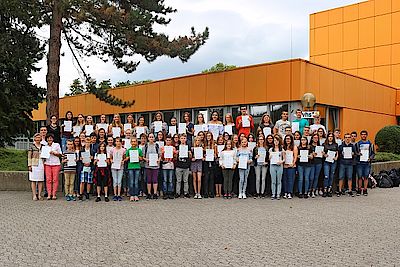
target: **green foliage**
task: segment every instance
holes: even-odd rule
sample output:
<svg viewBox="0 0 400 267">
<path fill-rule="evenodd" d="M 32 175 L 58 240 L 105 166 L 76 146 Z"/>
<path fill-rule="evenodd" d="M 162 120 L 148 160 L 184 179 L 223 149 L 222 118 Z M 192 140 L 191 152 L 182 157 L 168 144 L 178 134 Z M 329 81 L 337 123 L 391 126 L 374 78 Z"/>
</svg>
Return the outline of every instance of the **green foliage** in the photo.
<svg viewBox="0 0 400 267">
<path fill-rule="evenodd" d="M 209 73 L 218 72 L 234 69 L 237 67 L 234 65 L 225 65 L 225 64 L 220 62 L 213 66 L 209 69 L 206 69 L 201 72 L 204 73 Z"/>
<path fill-rule="evenodd" d="M 378 147 L 379 152 L 387 152 L 396 154 L 400 154 L 400 126 L 395 125 L 391 125 L 385 127 L 378 131 L 375 138 L 375 142 Z"/>
<path fill-rule="evenodd" d="M 146 80 L 138 81 L 132 81 L 128 80 L 124 82 L 117 82 L 114 86 L 114 88 L 126 86 L 133 85 L 135 85 L 144 84 L 149 83 L 154 81 L 150 79 Z"/>
<path fill-rule="evenodd" d="M 71 92 L 70 93 L 66 93 L 65 96 L 70 96 L 82 94 L 87 92 L 85 87 L 80 80 L 81 79 L 74 79 L 72 84 L 71 84 L 69 88 Z"/>
<path fill-rule="evenodd" d="M 27 151 L 23 150 L 19 150 L 11 149 L 0 148 L 0 171 L 27 171 Z"/>
<path fill-rule="evenodd" d="M 4 146 L 7 143 L 11 143 L 13 137 L 22 134 L 28 135 L 33 128 L 32 115 L 32 110 L 38 108 L 38 104 L 42 101 L 45 91 L 44 89 L 32 84 L 31 77 L 31 72 L 39 70 L 34 66 L 44 57 L 44 48 L 37 37 L 34 28 L 40 25 L 39 7 L 36 1 L 23 1 L 9 0 L 7 1 L 0 1 L 0 101 L 0 146 Z"/>
<path fill-rule="evenodd" d="M 383 152 L 377 152 L 375 156 L 375 162 L 380 162 L 395 161 L 399 161 L 400 159 L 400 155 L 391 153 Z"/>
</svg>

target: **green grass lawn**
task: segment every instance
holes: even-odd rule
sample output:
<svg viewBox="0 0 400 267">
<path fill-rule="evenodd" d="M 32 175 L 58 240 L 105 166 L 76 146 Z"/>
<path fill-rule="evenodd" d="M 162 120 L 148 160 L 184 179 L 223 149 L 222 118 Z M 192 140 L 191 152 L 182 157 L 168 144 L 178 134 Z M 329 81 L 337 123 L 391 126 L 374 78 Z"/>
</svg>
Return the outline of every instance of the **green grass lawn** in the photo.
<svg viewBox="0 0 400 267">
<path fill-rule="evenodd" d="M 19 150 L 11 149 L 0 148 L 0 171 L 27 171 L 27 151 L 23 150 Z"/>
</svg>

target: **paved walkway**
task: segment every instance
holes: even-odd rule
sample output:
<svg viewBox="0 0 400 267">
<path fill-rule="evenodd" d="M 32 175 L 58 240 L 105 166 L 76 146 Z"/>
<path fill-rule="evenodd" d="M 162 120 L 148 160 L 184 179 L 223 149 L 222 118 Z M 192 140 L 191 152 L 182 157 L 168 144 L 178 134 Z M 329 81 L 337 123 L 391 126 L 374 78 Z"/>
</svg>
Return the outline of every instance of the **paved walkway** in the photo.
<svg viewBox="0 0 400 267">
<path fill-rule="evenodd" d="M 30 200 L 30 194 L 25 192 L 0 192 L 0 266 L 63 266 L 67 265 L 118 266 L 224 266 L 393 266 L 400 265 L 400 189 L 372 189 L 368 197 L 342 197 L 272 201 L 268 199 L 227 200 L 217 199 L 191 199 L 142 201 L 137 203 L 124 202 L 95 203 L 94 199 L 83 202 L 67 202 L 63 200 L 34 202 Z"/>
</svg>

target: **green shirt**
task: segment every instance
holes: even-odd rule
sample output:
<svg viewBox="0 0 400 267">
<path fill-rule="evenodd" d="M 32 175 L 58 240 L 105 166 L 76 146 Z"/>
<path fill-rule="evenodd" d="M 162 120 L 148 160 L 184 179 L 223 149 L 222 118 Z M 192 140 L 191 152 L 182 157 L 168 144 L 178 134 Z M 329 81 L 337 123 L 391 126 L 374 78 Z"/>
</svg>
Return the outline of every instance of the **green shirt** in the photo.
<svg viewBox="0 0 400 267">
<path fill-rule="evenodd" d="M 302 119 L 295 118 L 297 119 L 293 120 L 293 122 L 299 122 L 299 130 L 301 134 L 302 136 L 303 134 L 304 128 L 305 126 L 309 126 L 309 123 L 307 119 L 301 118 Z"/>
<path fill-rule="evenodd" d="M 130 161 L 129 159 L 127 168 L 130 169 L 138 169 L 142 168 L 140 166 L 140 162 L 130 162 Z M 142 151 L 141 149 L 136 147 L 137 148 L 131 148 L 133 147 L 129 148 L 126 152 L 126 157 L 129 157 L 129 151 L 134 150 L 138 150 L 139 157 L 143 157 Z"/>
</svg>

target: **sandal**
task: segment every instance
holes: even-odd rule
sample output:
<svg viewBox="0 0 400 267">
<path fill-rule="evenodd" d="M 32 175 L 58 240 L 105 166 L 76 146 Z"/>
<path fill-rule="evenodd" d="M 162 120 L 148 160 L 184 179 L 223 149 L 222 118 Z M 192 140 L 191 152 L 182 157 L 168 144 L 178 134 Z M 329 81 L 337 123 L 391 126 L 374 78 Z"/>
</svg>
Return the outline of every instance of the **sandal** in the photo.
<svg viewBox="0 0 400 267">
<path fill-rule="evenodd" d="M 57 198 L 58 197 L 54 196 L 53 195 L 52 200 L 57 200 Z"/>
<path fill-rule="evenodd" d="M 49 196 L 48 195 L 47 200 L 51 200 L 51 197 Z"/>
<path fill-rule="evenodd" d="M 37 196 L 35 196 L 31 199 L 34 201 L 37 201 L 38 200 Z"/>
</svg>

